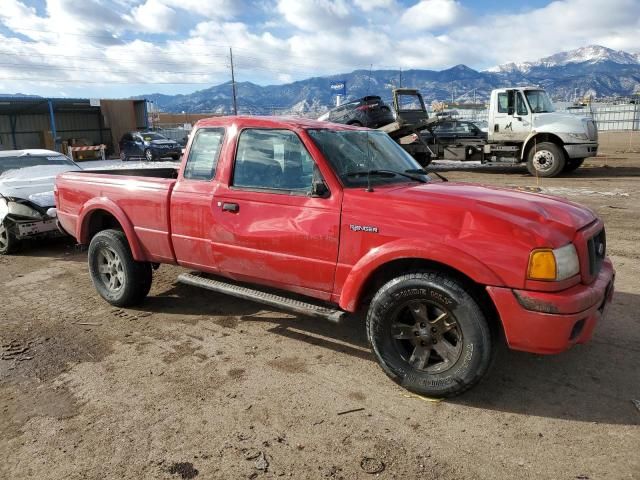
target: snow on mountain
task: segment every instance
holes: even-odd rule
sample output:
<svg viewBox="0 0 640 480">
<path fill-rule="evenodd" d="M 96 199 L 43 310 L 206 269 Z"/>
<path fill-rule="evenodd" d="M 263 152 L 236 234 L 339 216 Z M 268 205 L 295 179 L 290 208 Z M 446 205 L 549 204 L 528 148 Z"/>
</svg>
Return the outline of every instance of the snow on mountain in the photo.
<svg viewBox="0 0 640 480">
<path fill-rule="evenodd" d="M 618 51 L 601 46 L 595 45 L 588 46 L 569 51 L 562 52 L 531 62 L 513 63 L 513 62 L 501 65 L 488 69 L 487 72 L 498 73 L 514 73 L 516 72 L 527 73 L 536 68 L 544 68 L 565 66 L 571 64 L 587 63 L 592 64 L 604 62 L 610 62 L 622 65 L 635 65 L 640 64 L 640 54 L 632 54 L 622 51 Z"/>
</svg>

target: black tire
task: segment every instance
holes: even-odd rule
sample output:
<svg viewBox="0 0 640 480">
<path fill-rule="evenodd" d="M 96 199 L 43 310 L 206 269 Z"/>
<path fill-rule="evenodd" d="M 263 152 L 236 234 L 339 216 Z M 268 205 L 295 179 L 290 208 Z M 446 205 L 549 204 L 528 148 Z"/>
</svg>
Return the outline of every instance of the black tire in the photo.
<svg viewBox="0 0 640 480">
<path fill-rule="evenodd" d="M 149 292 L 152 282 L 152 268 L 150 263 L 134 261 L 125 233 L 119 230 L 104 230 L 95 235 L 89 245 L 88 255 L 89 271 L 94 285 L 99 294 L 109 303 L 115 306 L 122 307 L 134 306 L 142 302 Z"/>
<path fill-rule="evenodd" d="M 576 170 L 583 164 L 585 159 L 583 158 L 579 158 L 581 159 L 568 159 L 563 170 L 564 173 L 568 173 L 572 172 Z"/>
<path fill-rule="evenodd" d="M 474 385 L 485 376 L 492 362 L 495 346 L 491 329 L 479 304 L 460 281 L 438 272 L 426 271 L 407 274 L 389 281 L 378 291 L 371 302 L 367 317 L 367 335 L 379 363 L 387 375 L 400 385 L 413 392 L 439 398 L 459 395 Z"/>
<path fill-rule="evenodd" d="M 125 162 L 129 160 L 128 156 L 127 155 L 124 151 L 121 151 L 120 154 L 120 160 L 123 162 Z"/>
<path fill-rule="evenodd" d="M 531 175 L 539 177 L 554 177 L 562 173 L 566 163 L 565 155 L 563 150 L 555 144 L 550 142 L 541 142 L 534 145 L 528 152 L 527 165 L 527 169 Z"/>
<path fill-rule="evenodd" d="M 153 152 L 151 149 L 145 149 L 144 152 L 144 159 L 148 161 L 154 161 L 158 160 L 158 157 Z"/>
<path fill-rule="evenodd" d="M 0 224 L 0 255 L 9 255 L 15 253 L 20 249 L 21 243 L 10 230 L 6 224 L 3 220 Z"/>
<path fill-rule="evenodd" d="M 357 121 L 352 121 L 348 123 L 348 125 L 357 127 L 361 127 L 364 125 L 361 122 Z"/>
</svg>

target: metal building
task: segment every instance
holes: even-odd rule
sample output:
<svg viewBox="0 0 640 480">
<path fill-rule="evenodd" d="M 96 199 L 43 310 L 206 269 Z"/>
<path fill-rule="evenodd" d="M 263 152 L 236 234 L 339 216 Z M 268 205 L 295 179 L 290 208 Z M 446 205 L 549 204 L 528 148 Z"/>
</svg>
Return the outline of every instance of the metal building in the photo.
<svg viewBox="0 0 640 480">
<path fill-rule="evenodd" d="M 61 151 L 64 144 L 71 144 L 79 139 L 84 139 L 93 145 L 105 144 L 109 154 L 118 154 L 118 142 L 124 132 L 147 128 L 146 100 L 102 100 L 8 96 L 0 96 L 0 149 L 44 148 Z"/>
</svg>

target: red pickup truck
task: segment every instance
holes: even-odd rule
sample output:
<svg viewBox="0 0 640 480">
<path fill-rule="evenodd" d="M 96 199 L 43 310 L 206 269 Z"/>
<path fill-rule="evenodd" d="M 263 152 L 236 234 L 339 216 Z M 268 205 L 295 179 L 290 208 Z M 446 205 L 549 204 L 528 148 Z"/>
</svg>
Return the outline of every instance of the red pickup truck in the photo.
<svg viewBox="0 0 640 480">
<path fill-rule="evenodd" d="M 162 263 L 179 265 L 198 272 L 180 274 L 179 281 L 336 321 L 360 309 L 367 309 L 367 335 L 382 368 L 392 379 L 414 392 L 441 397 L 459 394 L 479 381 L 488 370 L 498 340 L 504 338 L 510 348 L 538 353 L 556 353 L 588 340 L 613 294 L 614 269 L 607 256 L 603 222 L 588 208 L 549 196 L 433 179 L 384 132 L 301 119 L 246 117 L 202 119 L 194 128 L 180 168 L 69 172 L 58 176 L 55 193 L 59 226 L 88 248 L 90 275 L 99 294 L 112 305 L 127 306 L 142 302 L 151 287 L 153 269 Z"/>
</svg>

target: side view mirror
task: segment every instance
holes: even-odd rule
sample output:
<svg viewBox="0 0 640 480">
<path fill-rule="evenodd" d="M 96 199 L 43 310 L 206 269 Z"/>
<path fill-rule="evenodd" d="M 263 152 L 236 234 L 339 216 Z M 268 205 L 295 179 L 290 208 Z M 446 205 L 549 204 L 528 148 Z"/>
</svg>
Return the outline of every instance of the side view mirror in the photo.
<svg viewBox="0 0 640 480">
<path fill-rule="evenodd" d="M 326 198 L 330 195 L 330 191 L 322 179 L 316 180 L 312 181 L 312 186 L 310 196 L 316 198 Z"/>
<path fill-rule="evenodd" d="M 513 90 L 508 90 L 507 92 L 508 104 L 508 115 L 514 115 L 515 111 L 515 93 L 517 93 Z"/>
</svg>

